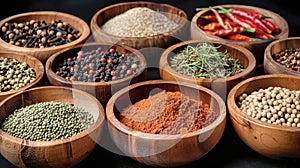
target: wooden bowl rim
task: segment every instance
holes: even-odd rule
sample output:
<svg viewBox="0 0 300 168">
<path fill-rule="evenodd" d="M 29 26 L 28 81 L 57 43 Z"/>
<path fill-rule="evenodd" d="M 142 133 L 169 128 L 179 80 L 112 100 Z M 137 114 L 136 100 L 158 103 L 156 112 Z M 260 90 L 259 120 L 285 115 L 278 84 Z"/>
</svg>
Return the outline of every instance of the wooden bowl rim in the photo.
<svg viewBox="0 0 300 168">
<path fill-rule="evenodd" d="M 48 58 L 45 65 L 46 73 L 46 75 L 51 77 L 56 76 L 55 80 L 60 82 L 63 83 L 71 85 L 77 85 L 96 86 L 115 85 L 121 83 L 128 81 L 129 81 L 134 78 L 139 76 L 145 71 L 147 67 L 147 63 L 146 59 L 142 53 L 138 50 L 133 48 L 126 45 L 119 44 L 106 42 L 89 42 L 87 43 L 74 45 L 74 46 L 63 49 L 55 53 Z M 75 81 L 71 81 L 64 78 L 60 76 L 55 74 L 52 69 L 52 62 L 60 55 L 69 51 L 73 49 L 86 47 L 91 46 L 102 46 L 100 45 L 111 46 L 117 46 L 133 53 L 142 61 L 142 65 L 139 69 L 138 73 L 113 81 L 103 82 L 91 82 Z"/>
<path fill-rule="evenodd" d="M 208 133 L 212 131 L 217 127 L 224 121 L 226 122 L 226 115 L 227 117 L 226 106 L 224 100 L 217 94 L 211 90 L 202 86 L 192 84 L 184 82 L 177 83 L 176 81 L 169 81 L 158 79 L 153 80 L 145 81 L 133 84 L 126 88 L 121 89 L 114 94 L 109 100 L 106 106 L 107 123 L 113 126 L 113 127 L 121 132 L 131 136 L 136 136 L 140 137 L 144 139 L 171 140 L 182 138 L 188 138 Z M 218 117 L 210 124 L 201 129 L 195 131 L 182 134 L 154 134 L 137 131 L 126 126 L 118 120 L 114 114 L 113 107 L 116 100 L 123 94 L 138 87 L 145 85 L 158 85 L 160 84 L 165 84 L 183 86 L 188 87 L 192 89 L 196 89 L 207 94 L 211 96 L 218 105 L 220 109 L 219 113 L 220 113 Z"/>
<path fill-rule="evenodd" d="M 189 41 L 184 41 L 173 45 L 166 49 L 162 54 L 160 60 L 160 64 L 159 66 L 163 71 L 167 71 L 168 72 L 177 78 L 183 79 L 187 81 L 194 82 L 194 81 L 209 82 L 217 82 L 232 81 L 245 76 L 255 70 L 256 66 L 256 59 L 252 53 L 247 49 L 241 46 L 234 44 L 230 44 L 222 41 L 216 40 L 187 40 Z M 179 47 L 195 43 L 201 43 L 204 42 L 216 44 L 224 46 L 235 49 L 244 54 L 249 61 L 249 65 L 241 72 L 235 75 L 229 77 L 223 78 L 211 79 L 213 78 L 196 78 L 191 76 L 185 75 L 182 74 L 176 71 L 172 68 L 171 68 L 168 62 L 168 58 L 169 54 L 170 53 Z M 163 62 L 167 62 L 168 64 L 166 65 L 162 65 L 161 63 Z"/>
<path fill-rule="evenodd" d="M 187 20 L 188 19 L 187 15 L 185 11 L 181 9 L 166 3 L 159 3 L 147 1 L 136 1 L 132 2 L 122 2 L 110 5 L 101 9 L 95 13 L 92 17 L 90 24 L 91 30 L 92 32 L 96 33 L 99 31 L 104 34 L 115 38 L 120 38 L 124 40 L 133 40 L 150 39 L 148 40 L 159 38 L 163 38 L 160 36 L 169 36 L 173 34 L 174 34 L 180 30 L 188 23 Z M 141 3 L 145 4 L 161 6 L 167 8 L 172 8 L 177 10 L 178 12 L 179 10 L 179 15 L 177 16 L 183 16 L 179 21 L 178 26 L 172 30 L 167 32 L 158 34 L 153 36 L 139 37 L 126 37 L 110 34 L 102 30 L 101 26 L 98 25 L 97 21 L 100 14 L 106 12 L 106 11 L 119 6 L 122 6 L 130 4 L 137 5 L 136 7 L 138 7 Z"/>
<path fill-rule="evenodd" d="M 11 51 L 7 50 L 2 50 L 1 48 L 0 53 L 0 57 L 2 53 L 3 54 L 10 54 L 8 58 L 14 58 L 13 54 L 14 55 L 16 55 L 28 57 L 29 59 L 33 60 L 38 67 L 39 71 L 40 69 L 41 71 L 36 72 L 37 75 L 35 80 L 27 85 L 18 89 L 10 91 L 2 92 L 0 92 L 0 97 L 3 96 L 5 96 L 17 93 L 18 92 L 25 90 L 32 87 L 33 86 L 42 81 L 45 73 L 44 66 L 42 62 L 40 60 L 33 56 L 28 54 L 16 52 Z"/>
<path fill-rule="evenodd" d="M 274 53 L 271 53 L 272 49 L 274 46 L 274 45 L 279 44 L 283 42 L 295 40 L 298 40 L 300 43 L 300 37 L 286 37 L 288 38 L 279 39 L 274 41 L 267 45 L 266 50 L 265 48 L 264 58 L 265 56 L 264 63 L 265 65 L 263 66 L 267 66 L 268 64 L 272 64 L 274 66 L 279 69 L 283 69 L 282 73 L 287 73 L 293 75 L 300 76 L 300 72 L 295 71 L 280 64 L 275 61 L 272 57 L 272 54 Z M 288 45 L 287 48 L 288 50 Z M 267 61 L 269 62 L 266 62 Z"/>
<path fill-rule="evenodd" d="M 251 42 L 243 41 L 239 41 L 226 39 L 216 36 L 205 33 L 202 29 L 198 28 L 197 23 L 198 18 L 203 14 L 206 12 L 210 11 L 209 10 L 205 10 L 199 11 L 192 17 L 191 26 L 195 27 L 199 31 L 206 35 L 208 37 L 212 38 L 227 41 L 225 42 L 235 43 L 239 45 L 246 45 L 253 44 L 257 45 L 266 43 L 271 42 L 280 38 L 284 34 L 289 31 L 289 26 L 287 21 L 282 16 L 278 14 L 273 11 L 263 8 L 256 6 L 251 5 L 233 4 L 219 4 L 221 5 L 216 5 L 211 7 L 216 8 L 219 6 L 226 7 L 236 7 L 240 8 L 251 9 L 256 11 L 259 10 L 270 13 L 273 15 L 272 18 L 277 18 L 287 27 L 283 27 L 286 29 L 281 29 L 281 32 L 274 37 L 276 38 L 272 39 L 260 40 Z"/>
<path fill-rule="evenodd" d="M 60 89 L 70 90 L 73 92 L 79 93 L 83 95 L 91 100 L 95 100 L 96 101 L 92 101 L 99 107 L 99 115 L 96 121 L 87 129 L 71 137 L 62 139 L 61 140 L 43 141 L 35 141 L 27 140 L 17 137 L 11 135 L 5 132 L 0 129 L 0 137 L 2 140 L 4 136 L 6 139 L 15 143 L 21 142 L 23 146 L 24 145 L 30 147 L 47 147 L 60 145 L 74 141 L 75 141 L 82 138 L 87 136 L 99 127 L 101 127 L 105 120 L 105 113 L 103 105 L 93 96 L 90 94 L 81 90 L 74 88 L 67 87 L 63 86 L 39 86 L 41 87 L 37 87 L 22 91 L 15 94 L 11 95 L 0 102 L 0 106 L 1 106 L 12 98 L 19 95 L 23 94 L 23 93 L 35 91 L 52 89 L 55 90 L 62 90 Z"/>
<path fill-rule="evenodd" d="M 228 109 L 230 117 L 236 116 L 252 124 L 263 128 L 289 132 L 296 132 L 300 133 L 300 129 L 295 127 L 289 127 L 271 124 L 266 122 L 261 121 L 245 114 L 245 113 L 240 110 L 236 103 L 235 97 L 239 96 L 237 95 L 236 94 L 240 87 L 245 85 L 249 85 L 249 83 L 254 82 L 258 80 L 267 80 L 271 78 L 281 80 L 287 78 L 291 78 L 295 80 L 300 81 L 300 77 L 292 75 L 286 74 L 265 74 L 267 75 L 262 75 L 249 78 L 242 81 L 232 88 L 228 95 L 227 103 L 228 107 L 229 105 L 232 107 L 228 108 Z"/>
<path fill-rule="evenodd" d="M 72 14 L 58 11 L 47 10 L 49 11 L 36 11 L 26 12 L 10 16 L 0 21 L 0 27 L 5 24 L 5 23 L 18 18 L 28 17 L 36 15 L 45 16 L 49 17 L 50 16 L 62 16 L 67 17 L 78 22 L 83 31 L 81 32 L 81 36 L 77 39 L 69 43 L 61 45 L 48 47 L 42 48 L 27 48 L 14 45 L 12 45 L 6 42 L 1 38 L 0 39 L 0 45 L 3 47 L 15 50 L 16 51 L 22 50 L 28 52 L 33 52 L 31 51 L 40 52 L 45 52 L 53 50 L 59 50 L 64 48 L 69 47 L 82 42 L 86 40 L 90 35 L 91 30 L 90 29 L 89 25 L 82 19 Z"/>
</svg>

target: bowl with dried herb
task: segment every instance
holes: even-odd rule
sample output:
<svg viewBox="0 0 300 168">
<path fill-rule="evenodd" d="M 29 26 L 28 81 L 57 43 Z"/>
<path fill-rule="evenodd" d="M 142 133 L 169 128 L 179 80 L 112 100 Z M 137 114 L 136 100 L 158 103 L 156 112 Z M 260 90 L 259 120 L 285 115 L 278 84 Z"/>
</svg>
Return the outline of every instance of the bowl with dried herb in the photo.
<svg viewBox="0 0 300 168">
<path fill-rule="evenodd" d="M 186 82 L 203 86 L 208 88 L 216 92 L 221 95 L 221 97 L 225 99 L 227 94 L 231 88 L 241 81 L 254 75 L 256 66 L 256 60 L 252 53 L 247 49 L 241 46 L 227 43 L 221 41 L 189 40 L 174 45 L 166 49 L 161 56 L 159 68 L 161 78 L 165 80 L 174 80 L 178 82 Z"/>
<path fill-rule="evenodd" d="M 93 150 L 96 146 L 98 141 L 101 137 L 105 118 L 104 109 L 100 102 L 92 95 L 80 90 L 73 88 L 57 86 L 42 86 L 29 89 L 15 94 L 8 97 L 0 103 L 0 136 L 1 140 L 0 147 L 0 152 L 2 156 L 17 167 L 71 167 L 76 165 L 87 157 Z"/>
<path fill-rule="evenodd" d="M 154 80 L 149 80 L 131 85 L 127 88 L 122 89 L 112 96 L 106 107 L 106 112 L 108 128 L 109 133 L 113 141 L 121 151 L 120 155 L 124 155 L 146 165 L 161 167 L 170 167 L 181 166 L 197 160 L 203 157 L 213 149 L 219 141 L 224 131 L 226 123 L 226 108 L 225 103 L 221 97 L 207 88 L 201 86 L 188 83 L 177 83 L 176 81 Z"/>
</svg>

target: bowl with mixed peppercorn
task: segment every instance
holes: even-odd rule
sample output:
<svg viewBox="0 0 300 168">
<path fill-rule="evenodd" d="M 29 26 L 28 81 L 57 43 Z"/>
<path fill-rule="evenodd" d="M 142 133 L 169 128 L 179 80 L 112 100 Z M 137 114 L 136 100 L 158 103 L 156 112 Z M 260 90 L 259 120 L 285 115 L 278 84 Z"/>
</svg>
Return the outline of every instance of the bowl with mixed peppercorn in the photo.
<svg viewBox="0 0 300 168">
<path fill-rule="evenodd" d="M 222 41 L 210 40 L 212 41 L 202 40 L 189 40 L 174 45 L 166 49 L 161 55 L 159 69 L 161 78 L 165 80 L 173 80 L 179 82 L 186 82 L 203 86 L 208 88 L 216 92 L 224 99 L 226 99 L 226 97 L 231 88 L 241 81 L 250 77 L 254 76 L 256 67 L 256 60 L 253 54 L 247 49 L 241 46 L 228 43 Z"/>
<path fill-rule="evenodd" d="M 298 76 L 300 76 L 300 46 L 299 48 L 300 42 L 300 37 L 287 37 L 289 38 L 285 38 L 274 41 L 268 45 L 265 51 L 264 58 L 264 72 L 267 74 L 288 74 Z"/>
<path fill-rule="evenodd" d="M 92 95 L 78 89 L 59 86 L 40 86 L 17 93 L 8 97 L 0 103 L 0 136 L 1 140 L 0 147 L 0 152 L 3 157 L 17 167 L 44 167 L 46 168 L 55 167 L 59 168 L 72 167 L 78 164 L 90 155 L 101 137 L 105 119 L 104 109 L 100 102 Z"/>
<path fill-rule="evenodd" d="M 242 141 L 256 152 L 267 157 L 275 159 L 300 159 L 300 92 L 300 77 L 287 74 L 267 74 L 246 79 L 235 86 L 230 92 L 228 96 L 227 105 L 231 122 L 235 131 Z"/>
<path fill-rule="evenodd" d="M 70 47 L 77 44 L 83 43 L 89 38 L 90 34 L 90 29 L 87 23 L 82 19 L 78 17 L 71 14 L 66 13 L 57 11 L 33 11 L 31 12 L 22 13 L 10 16 L 1 20 L 0 25 L 1 30 L 0 33 L 0 48 L 32 55 L 39 59 L 43 63 L 45 63 L 48 57 L 58 51 L 65 48 Z"/>
<path fill-rule="evenodd" d="M 33 56 L 27 54 L 14 52 L 5 50 L 0 50 L 0 102 L 9 96 L 18 92 L 20 92 L 33 87 L 44 85 L 45 73 L 44 66 L 40 60 Z"/>
<path fill-rule="evenodd" d="M 93 95 L 101 101 L 101 103 L 105 104 L 114 92 L 133 83 L 145 80 L 147 79 L 147 63 L 142 53 L 135 49 L 124 45 L 107 43 L 93 42 L 82 44 L 78 44 L 71 48 L 67 48 L 52 55 L 47 61 L 45 66 L 47 78 L 50 85 L 55 85 L 66 86 L 80 89 L 88 92 Z"/>
<path fill-rule="evenodd" d="M 225 4 L 221 5 L 218 5 L 205 8 L 194 8 L 197 12 L 193 17 L 191 23 L 191 39 L 209 39 L 220 40 L 234 44 L 240 45 L 248 49 L 253 53 L 256 58 L 258 67 L 262 68 L 263 64 L 264 56 L 264 51 L 267 45 L 271 42 L 275 40 L 284 38 L 288 37 L 289 33 L 289 26 L 286 20 L 281 16 L 275 12 L 270 10 L 255 6 L 234 4 Z"/>
</svg>

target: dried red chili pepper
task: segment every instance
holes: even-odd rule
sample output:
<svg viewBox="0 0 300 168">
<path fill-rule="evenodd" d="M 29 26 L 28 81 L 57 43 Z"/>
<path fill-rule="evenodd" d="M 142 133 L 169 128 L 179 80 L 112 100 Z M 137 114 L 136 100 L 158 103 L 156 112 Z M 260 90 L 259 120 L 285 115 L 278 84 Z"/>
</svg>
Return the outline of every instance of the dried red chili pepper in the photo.
<svg viewBox="0 0 300 168">
<path fill-rule="evenodd" d="M 246 35 L 240 34 L 233 34 L 235 35 L 231 35 L 227 37 L 227 38 L 231 40 L 244 41 L 255 41 L 255 39 L 250 37 Z"/>
<path fill-rule="evenodd" d="M 219 22 L 211 22 L 203 26 L 200 26 L 201 29 L 204 30 L 214 31 L 222 27 Z"/>
<path fill-rule="evenodd" d="M 249 20 L 241 18 L 239 18 L 242 22 L 247 23 L 251 27 L 253 28 L 249 28 L 253 30 L 254 30 L 255 34 L 260 35 L 258 36 L 263 38 L 261 39 L 272 39 L 275 37 L 273 36 L 269 34 L 268 34 L 260 28 L 255 24 Z"/>
<path fill-rule="evenodd" d="M 265 18 L 267 17 L 262 14 L 258 12 L 250 11 L 238 8 L 229 8 L 226 10 L 228 10 L 233 13 L 239 15 L 250 19 L 251 17 L 252 19 L 254 18 L 263 19 L 261 18 Z"/>
<path fill-rule="evenodd" d="M 233 29 L 221 29 L 214 32 L 213 31 L 213 35 L 223 37 L 232 35 L 237 34 L 238 34 L 246 32 L 253 32 L 252 30 L 239 26 L 235 27 L 231 28 Z"/>
<path fill-rule="evenodd" d="M 277 25 L 271 21 L 267 19 L 261 19 L 262 22 L 268 27 L 276 34 L 279 34 L 281 31 Z"/>
<path fill-rule="evenodd" d="M 227 25 L 226 26 L 221 16 L 220 15 L 214 8 L 210 7 L 210 9 L 215 15 L 217 19 L 221 26 L 225 29 L 229 29 Z"/>
<path fill-rule="evenodd" d="M 199 17 L 206 20 L 207 21 L 209 21 L 213 22 L 218 21 L 216 15 L 204 15 Z M 223 19 L 227 17 L 224 15 L 220 15 Z"/>
</svg>

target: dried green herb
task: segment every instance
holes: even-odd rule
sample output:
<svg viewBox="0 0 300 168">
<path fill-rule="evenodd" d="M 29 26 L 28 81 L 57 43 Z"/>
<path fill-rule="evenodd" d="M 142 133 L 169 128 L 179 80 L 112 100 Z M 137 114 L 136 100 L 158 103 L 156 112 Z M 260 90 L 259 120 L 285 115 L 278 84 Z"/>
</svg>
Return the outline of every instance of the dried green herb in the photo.
<svg viewBox="0 0 300 168">
<path fill-rule="evenodd" d="M 187 45 L 185 49 L 180 52 L 172 57 L 171 57 L 170 61 L 170 65 L 173 69 L 182 74 L 199 78 L 214 78 L 212 79 L 220 78 L 229 77 L 242 72 L 244 68 L 237 59 L 233 58 L 227 51 L 223 52 L 218 51 L 218 49 L 222 45 L 216 46 L 212 44 L 203 42 L 204 43 L 198 43 L 195 47 L 191 45 Z"/>
</svg>

